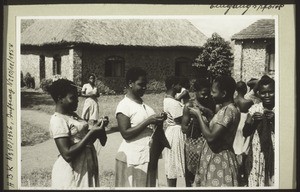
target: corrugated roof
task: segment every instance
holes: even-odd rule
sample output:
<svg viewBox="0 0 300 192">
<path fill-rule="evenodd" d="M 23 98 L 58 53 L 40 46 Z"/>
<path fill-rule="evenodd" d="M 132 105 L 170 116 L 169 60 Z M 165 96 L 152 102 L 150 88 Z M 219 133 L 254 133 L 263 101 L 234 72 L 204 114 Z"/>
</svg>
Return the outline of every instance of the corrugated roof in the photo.
<svg viewBox="0 0 300 192">
<path fill-rule="evenodd" d="M 238 33 L 234 34 L 231 39 L 234 40 L 253 39 L 258 39 L 275 38 L 275 20 L 273 19 L 262 19 L 255 22 L 246 28 L 242 30 Z"/>
<path fill-rule="evenodd" d="M 83 43 L 96 45 L 125 46 L 173 47 L 175 46 L 190 47 L 200 47 L 206 42 L 207 37 L 192 24 L 188 20 L 170 19 L 107 19 L 103 20 L 95 19 L 41 19 L 36 21 L 21 34 L 21 45 L 29 45 L 38 46 L 59 44 L 63 43 L 72 44 L 78 44 Z"/>
</svg>

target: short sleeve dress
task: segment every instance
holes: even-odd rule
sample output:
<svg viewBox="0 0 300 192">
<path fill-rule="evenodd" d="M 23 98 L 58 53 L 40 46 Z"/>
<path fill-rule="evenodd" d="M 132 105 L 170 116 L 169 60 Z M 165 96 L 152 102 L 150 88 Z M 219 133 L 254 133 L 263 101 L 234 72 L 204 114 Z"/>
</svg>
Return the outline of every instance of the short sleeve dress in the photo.
<svg viewBox="0 0 300 192">
<path fill-rule="evenodd" d="M 95 149 L 93 144 L 89 144 L 76 157 L 73 161 L 69 162 L 65 161 L 63 157 L 60 154 L 53 166 L 52 173 L 52 187 L 55 189 L 83 188 L 90 187 L 99 187 L 98 162 Z M 87 134 L 89 126 L 85 121 L 75 114 L 72 116 L 64 115 L 56 112 L 51 116 L 50 123 L 50 133 L 54 139 L 64 137 L 69 139 L 72 144 L 78 143 Z"/>
<path fill-rule="evenodd" d="M 171 147 L 171 149 L 166 148 L 165 151 L 165 172 L 167 176 L 168 179 L 174 179 L 180 177 L 184 177 L 185 173 L 185 160 L 184 147 L 185 145 L 184 140 L 184 136 L 181 129 L 181 125 L 175 123 L 175 119 L 179 117 L 182 117 L 183 113 L 183 104 L 173 98 L 168 97 L 164 97 L 164 110 L 167 114 L 166 125 L 166 129 L 165 134 Z"/>
<path fill-rule="evenodd" d="M 203 187 L 211 187 L 234 186 L 238 186 L 237 177 L 237 170 L 238 170 L 236 157 L 234 153 L 233 147 L 233 143 L 235 136 L 236 131 L 240 120 L 240 112 L 236 106 L 232 103 L 228 105 L 221 108 L 209 123 L 209 127 L 212 128 L 216 124 L 220 124 L 226 128 L 226 132 L 219 137 L 218 143 L 214 147 L 214 153 L 213 151 L 206 141 L 202 150 L 200 160 L 199 167 L 197 170 L 195 178 L 195 185 Z"/>
<path fill-rule="evenodd" d="M 115 187 L 148 187 L 147 179 L 148 181 L 148 166 L 150 159 L 150 145 L 151 135 L 153 134 L 153 130 L 150 125 L 140 133 L 140 134 L 133 138 L 128 140 L 123 139 L 121 144 L 116 155 L 116 170 Z M 154 111 L 151 107 L 144 103 L 141 104 L 137 103 L 126 96 L 121 100 L 117 107 L 116 111 L 116 115 L 120 113 L 130 118 L 131 127 L 135 127 L 150 116 L 156 113 Z"/>
<path fill-rule="evenodd" d="M 82 118 L 86 120 L 98 120 L 99 118 L 99 108 L 98 101 L 97 97 L 93 96 L 94 97 L 89 97 L 85 100 L 83 109 L 82 114 Z M 93 87 L 88 83 L 83 85 L 82 91 L 85 91 L 86 94 L 96 94 L 97 92 L 97 87 Z"/>
</svg>

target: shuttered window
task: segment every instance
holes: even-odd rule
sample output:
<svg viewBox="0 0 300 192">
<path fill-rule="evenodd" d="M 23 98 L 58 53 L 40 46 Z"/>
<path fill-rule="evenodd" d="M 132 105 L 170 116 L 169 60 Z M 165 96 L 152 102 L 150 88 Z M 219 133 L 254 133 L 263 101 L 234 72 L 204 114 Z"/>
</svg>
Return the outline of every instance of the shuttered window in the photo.
<svg viewBox="0 0 300 192">
<path fill-rule="evenodd" d="M 175 59 L 175 76 L 185 77 L 186 76 L 190 75 L 191 72 L 192 62 L 189 58 L 182 57 Z"/>
<path fill-rule="evenodd" d="M 266 58 L 267 72 L 274 72 L 275 70 L 275 47 L 274 43 L 270 43 L 272 44 L 267 45 L 266 50 Z"/>
<path fill-rule="evenodd" d="M 123 77 L 124 75 L 124 70 L 125 62 L 124 58 L 116 56 L 110 56 L 112 57 L 107 58 L 105 64 L 105 76 L 108 77 Z"/>
</svg>

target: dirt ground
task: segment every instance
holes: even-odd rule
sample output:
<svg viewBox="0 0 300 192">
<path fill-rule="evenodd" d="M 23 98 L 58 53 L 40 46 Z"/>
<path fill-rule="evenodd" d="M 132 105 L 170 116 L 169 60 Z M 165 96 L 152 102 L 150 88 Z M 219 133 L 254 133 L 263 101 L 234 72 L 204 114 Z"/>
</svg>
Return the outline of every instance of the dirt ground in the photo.
<svg viewBox="0 0 300 192">
<path fill-rule="evenodd" d="M 58 155 L 58 151 L 53 140 L 50 139 L 42 143 L 31 146 L 27 146 L 21 147 L 21 174 L 29 173 L 35 169 L 40 168 L 44 168 L 50 171 Z M 99 165 L 100 171 L 108 171 L 110 170 L 114 172 L 115 168 L 115 156 L 120 145 L 122 141 L 122 138 L 119 132 L 112 132 L 107 135 L 108 139 L 105 147 L 100 147 L 96 144 L 99 160 Z M 32 110 L 21 110 L 21 117 L 22 121 L 30 122 L 32 124 L 40 127 L 44 127 L 47 132 L 51 115 L 40 111 Z M 166 187 L 166 180 L 164 172 L 164 160 L 160 159 L 158 167 L 158 175 L 159 187 Z M 184 179 L 179 177 L 177 187 L 185 187 Z"/>
</svg>

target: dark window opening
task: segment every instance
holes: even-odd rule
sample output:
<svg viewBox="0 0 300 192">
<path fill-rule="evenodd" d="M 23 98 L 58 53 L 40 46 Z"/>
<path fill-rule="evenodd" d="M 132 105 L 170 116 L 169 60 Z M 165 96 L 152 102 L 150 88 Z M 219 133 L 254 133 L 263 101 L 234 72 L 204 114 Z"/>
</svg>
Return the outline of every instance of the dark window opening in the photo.
<svg viewBox="0 0 300 192">
<path fill-rule="evenodd" d="M 267 72 L 274 72 L 275 70 L 275 47 L 274 43 L 270 43 L 272 44 L 267 45 L 266 50 L 266 60 Z"/>
<path fill-rule="evenodd" d="M 45 79 L 45 56 L 44 55 L 40 55 L 40 61 L 39 59 L 40 65 L 39 64 L 40 69 L 40 80 Z"/>
<path fill-rule="evenodd" d="M 108 77 L 122 77 L 124 76 L 124 72 L 125 60 L 121 57 L 116 56 L 112 56 L 112 57 L 107 58 L 105 64 L 105 76 Z"/>
<path fill-rule="evenodd" d="M 61 75 L 61 56 L 57 55 L 56 54 L 53 58 L 53 75 Z"/>
<path fill-rule="evenodd" d="M 177 58 L 175 61 L 175 76 L 180 76 L 182 77 L 190 75 L 191 72 L 192 62 L 191 60 L 187 58 L 181 57 L 182 58 Z"/>
</svg>

